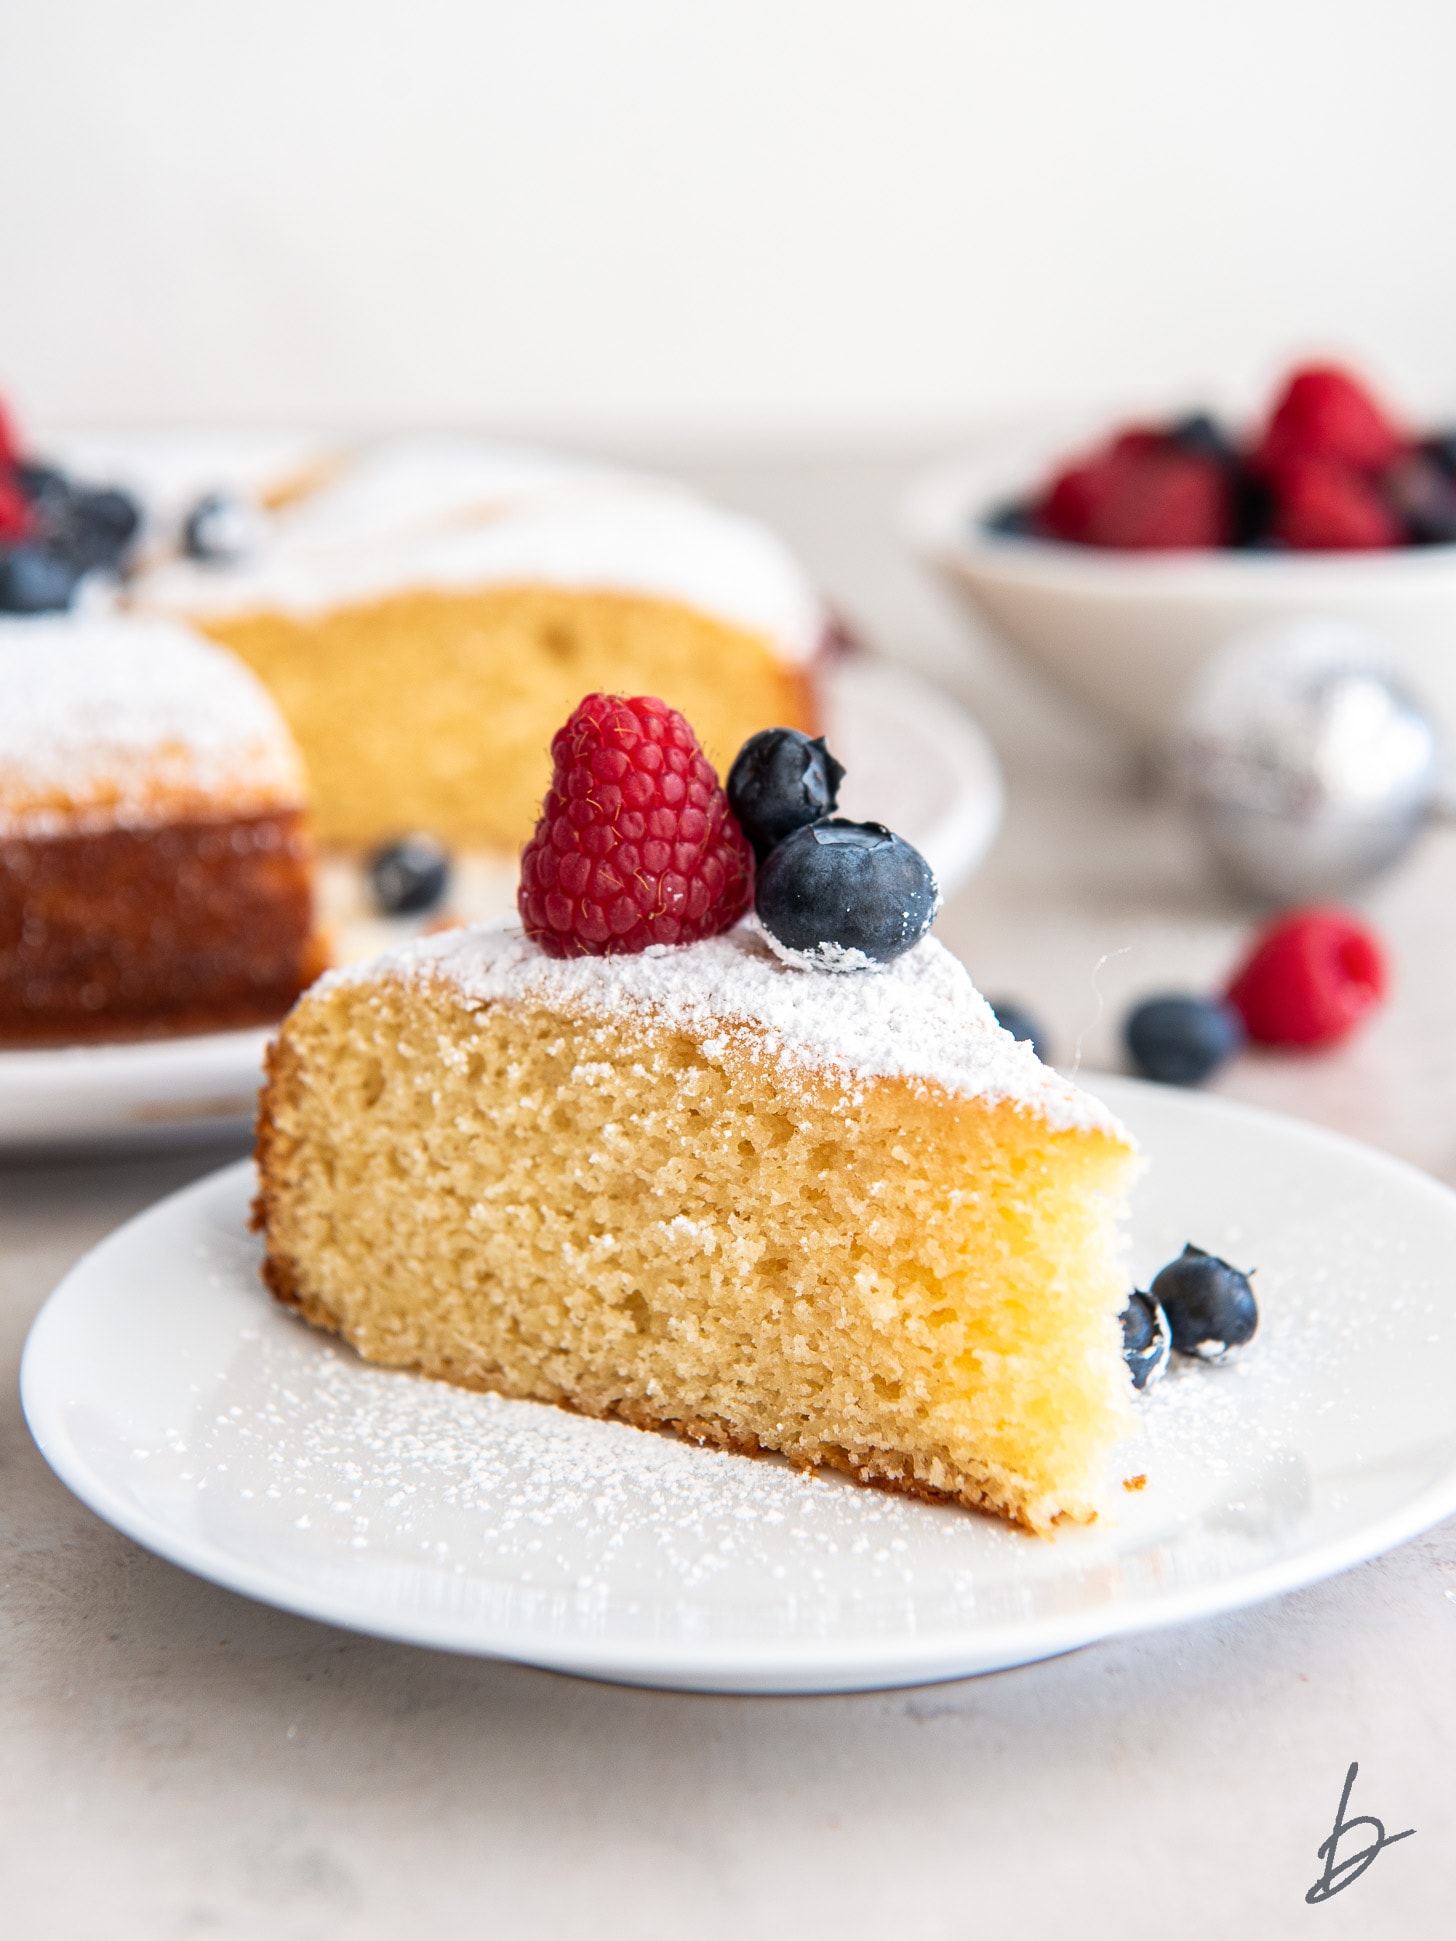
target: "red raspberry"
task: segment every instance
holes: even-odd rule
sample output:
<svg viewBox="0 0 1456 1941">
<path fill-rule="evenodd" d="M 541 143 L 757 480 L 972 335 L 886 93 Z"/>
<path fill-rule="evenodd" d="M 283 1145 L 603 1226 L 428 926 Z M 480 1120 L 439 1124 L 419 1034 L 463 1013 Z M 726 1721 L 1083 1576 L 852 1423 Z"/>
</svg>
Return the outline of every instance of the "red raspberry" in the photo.
<svg viewBox="0 0 1456 1941">
<path fill-rule="evenodd" d="M 1362 472 L 1379 473 L 1397 457 L 1406 442 L 1371 394 L 1349 374 L 1335 366 L 1311 365 L 1297 370 L 1287 381 L 1253 457 L 1255 468 L 1271 473 L 1291 458 L 1318 458 L 1334 461 Z"/>
<path fill-rule="evenodd" d="M 1404 544 L 1405 535 L 1402 523 L 1371 482 L 1349 466 L 1317 458 L 1289 458 L 1272 474 L 1273 511 L 1270 527 L 1272 535 L 1297 550 L 1336 551 L 1386 549 Z"/>
<path fill-rule="evenodd" d="M 24 539 L 33 531 L 33 517 L 29 503 L 14 477 L 0 468 L 0 542 Z M 3 421 L 0 421 L 0 435 L 3 435 Z"/>
<path fill-rule="evenodd" d="M 1082 544 L 1119 549 L 1164 550 L 1219 547 L 1228 544 L 1232 535 L 1232 505 L 1228 478 L 1223 467 L 1212 456 L 1187 450 L 1162 433 L 1137 429 L 1124 432 L 1090 458 L 1066 468 L 1053 482 L 1035 511 L 1037 527 L 1047 536 Z"/>
<path fill-rule="evenodd" d="M 1249 1038 L 1257 1043 L 1307 1048 L 1334 1044 L 1347 1036 L 1386 997 L 1388 973 L 1384 952 L 1374 934 L 1340 909 L 1315 907 L 1286 912 L 1262 933 L 1227 989 L 1227 998 L 1243 1019 Z"/>
<path fill-rule="evenodd" d="M 711 767 L 685 718 L 654 697 L 624 698 L 598 693 L 587 695 L 552 741 L 554 775 L 534 834 L 523 852 L 518 907 L 525 929 L 547 954 L 558 957 L 642 952 L 651 944 L 686 944 L 727 930 L 747 908 L 753 884 L 753 856 Z"/>
<path fill-rule="evenodd" d="M 14 421 L 4 400 L 0 397 L 0 471 L 9 472 L 23 457 L 21 442 L 15 428 Z"/>
</svg>

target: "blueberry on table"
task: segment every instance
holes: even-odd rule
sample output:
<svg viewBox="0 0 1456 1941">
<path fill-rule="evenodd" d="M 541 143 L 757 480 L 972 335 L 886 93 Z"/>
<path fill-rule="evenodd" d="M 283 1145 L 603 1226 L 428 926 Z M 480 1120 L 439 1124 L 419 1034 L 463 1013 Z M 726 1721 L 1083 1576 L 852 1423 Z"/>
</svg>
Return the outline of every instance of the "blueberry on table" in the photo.
<svg viewBox="0 0 1456 1941">
<path fill-rule="evenodd" d="M 760 862 L 781 841 L 796 830 L 833 813 L 837 805 L 837 791 L 846 771 L 828 750 L 823 737 L 813 739 L 791 728 L 771 728 L 752 735 L 738 752 L 725 783 L 729 804 Z"/>
<path fill-rule="evenodd" d="M 926 934 L 940 905 L 935 876 L 921 853 L 879 823 L 856 823 L 836 817 L 796 830 L 768 853 L 757 873 L 755 909 L 764 930 L 787 951 L 811 956 L 823 968 L 862 969 L 864 962 L 887 963 L 908 950 Z"/>
<path fill-rule="evenodd" d="M 1049 1039 L 1040 1021 L 1014 999 L 992 998 L 987 1000 L 998 1024 L 1017 1040 L 1029 1043 L 1038 1058 L 1049 1063 Z"/>
<path fill-rule="evenodd" d="M 450 873 L 449 853 L 432 835 L 414 834 L 378 847 L 367 860 L 366 873 L 376 907 L 386 915 L 418 914 L 436 907 L 445 895 Z"/>
<path fill-rule="evenodd" d="M 1131 1374 L 1134 1388 L 1140 1391 L 1154 1384 L 1165 1372 L 1171 1349 L 1171 1333 L 1168 1319 L 1160 1302 L 1149 1293 L 1134 1291 L 1121 1317 L 1124 1356 Z"/>
<path fill-rule="evenodd" d="M 37 614 L 64 610 L 71 604 L 80 575 L 75 565 L 37 546 L 22 545 L 0 549 L 0 613 Z"/>
<path fill-rule="evenodd" d="M 1236 1054 L 1244 1043 L 1244 1028 L 1238 1012 L 1224 1000 L 1165 993 L 1145 1000 L 1132 1009 L 1124 1024 L 1124 1044 L 1138 1073 L 1159 1083 L 1186 1086 L 1199 1085 Z"/>
<path fill-rule="evenodd" d="M 1248 1276 L 1228 1263 L 1189 1242 L 1179 1257 L 1162 1268 L 1151 1283 L 1150 1294 L 1166 1311 L 1174 1351 L 1210 1362 L 1220 1362 L 1252 1338 L 1258 1326 L 1258 1307 Z"/>
</svg>

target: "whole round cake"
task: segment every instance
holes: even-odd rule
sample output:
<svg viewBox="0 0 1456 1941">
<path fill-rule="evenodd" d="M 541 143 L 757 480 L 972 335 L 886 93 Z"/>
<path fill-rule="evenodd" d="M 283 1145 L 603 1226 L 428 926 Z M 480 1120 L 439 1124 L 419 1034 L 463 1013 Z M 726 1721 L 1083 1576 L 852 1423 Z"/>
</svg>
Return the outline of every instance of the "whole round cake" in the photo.
<svg viewBox="0 0 1456 1941">
<path fill-rule="evenodd" d="M 590 689 L 655 693 L 693 719 L 709 754 L 723 763 L 754 730 L 777 724 L 814 728 L 813 662 L 832 634 L 831 618 L 809 578 L 775 535 L 664 480 L 477 440 L 419 439 L 392 441 L 324 466 L 258 523 L 256 545 L 243 555 L 175 561 L 140 577 L 132 595 L 140 607 L 181 615 L 244 659 L 270 688 L 305 754 L 320 834 L 339 843 L 366 843 L 418 827 L 454 843 L 516 848 L 529 832 L 548 772 L 551 734 L 579 696 Z"/>
<path fill-rule="evenodd" d="M 233 657 L 174 622 L 85 613 L 0 620 L 0 1043 L 29 1044 L 214 1028 L 271 1021 L 281 1015 L 326 961 L 314 922 L 312 859 L 302 764 L 278 711 L 257 679 Z"/>
</svg>

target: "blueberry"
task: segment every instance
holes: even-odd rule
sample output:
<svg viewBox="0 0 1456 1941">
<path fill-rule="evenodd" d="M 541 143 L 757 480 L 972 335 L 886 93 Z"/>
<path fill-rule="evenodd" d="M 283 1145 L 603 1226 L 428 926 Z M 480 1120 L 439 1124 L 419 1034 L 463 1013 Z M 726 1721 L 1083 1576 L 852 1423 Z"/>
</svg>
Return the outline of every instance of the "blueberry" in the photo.
<svg viewBox="0 0 1456 1941">
<path fill-rule="evenodd" d="M 1189 1242 L 1178 1258 L 1162 1268 L 1151 1283 L 1151 1295 L 1163 1305 L 1170 1326 L 1173 1348 L 1179 1353 L 1218 1363 L 1253 1337 L 1258 1325 L 1258 1308 L 1248 1275 Z"/>
<path fill-rule="evenodd" d="M 889 962 L 916 944 L 928 929 L 940 904 L 934 873 L 920 853 L 881 824 L 828 819 L 797 830 L 772 849 L 759 868 L 754 907 L 764 928 L 785 950 L 815 954 L 830 968 L 838 952 L 856 951 L 874 962 Z"/>
<path fill-rule="evenodd" d="M 997 507 L 983 517 L 982 523 L 984 530 L 999 536 L 1023 537 L 1036 535 L 1035 509 L 1029 502 L 1011 501 Z"/>
<path fill-rule="evenodd" d="M 1156 1382 L 1165 1371 L 1172 1346 L 1169 1321 L 1162 1305 L 1152 1294 L 1134 1291 L 1122 1315 L 1123 1351 L 1136 1390 L 1143 1390 Z"/>
<path fill-rule="evenodd" d="M 140 530 L 141 514 L 138 504 L 130 495 L 116 488 L 78 488 L 72 491 L 67 524 L 67 549 L 84 569 L 94 566 L 118 566 Z"/>
<path fill-rule="evenodd" d="M 15 466 L 15 478 L 28 502 L 44 516 L 69 502 L 71 486 L 65 474 L 54 468 L 36 462 L 22 461 Z"/>
<path fill-rule="evenodd" d="M 987 999 L 996 1021 L 1018 1041 L 1029 1042 L 1037 1057 L 1044 1062 L 1049 1062 L 1049 1040 L 1041 1023 L 1014 999 Z"/>
<path fill-rule="evenodd" d="M 22 545 L 0 550 L 0 613 L 35 614 L 64 610 L 70 606 L 80 575 L 74 565 L 37 546 Z"/>
<path fill-rule="evenodd" d="M 450 862 L 448 851 L 433 837 L 426 834 L 414 834 L 378 847 L 370 856 L 365 868 L 375 903 L 382 913 L 391 915 L 416 914 L 434 908 L 442 900 L 449 882 Z"/>
<path fill-rule="evenodd" d="M 1446 429 L 1437 432 L 1421 441 L 1419 449 L 1450 477 L 1456 480 L 1456 429 Z"/>
<path fill-rule="evenodd" d="M 1171 994 L 1145 999 L 1130 1012 L 1124 1026 L 1125 1045 L 1140 1075 L 1164 1084 L 1190 1086 L 1202 1083 L 1241 1049 L 1245 1037 L 1240 1015 L 1223 1000 Z"/>
<path fill-rule="evenodd" d="M 1233 473 L 1233 545 L 1240 548 L 1262 550 L 1271 549 L 1270 528 L 1274 512 L 1273 494 L 1268 481 L 1247 466 L 1239 465 Z"/>
<path fill-rule="evenodd" d="M 829 752 L 823 738 L 812 739 L 792 728 L 771 728 L 753 735 L 740 749 L 725 784 L 729 803 L 761 863 L 772 848 L 794 831 L 833 813 L 837 805 L 837 789 L 846 771 Z"/>
<path fill-rule="evenodd" d="M 182 527 L 182 547 L 189 557 L 206 562 L 228 563 L 245 558 L 257 548 L 259 541 L 259 520 L 254 508 L 234 495 L 223 492 L 213 492 L 200 499 L 189 511 Z"/>
<path fill-rule="evenodd" d="M 1181 449 L 1197 456 L 1210 458 L 1232 469 L 1239 463 L 1237 448 L 1225 429 L 1207 412 L 1196 412 L 1177 420 L 1168 427 L 1168 437 Z"/>
<path fill-rule="evenodd" d="M 1456 540 L 1456 481 L 1429 452 L 1417 451 L 1403 456 L 1388 471 L 1381 482 L 1386 498 L 1404 525 L 1408 539 L 1415 544 L 1449 544 Z"/>
</svg>

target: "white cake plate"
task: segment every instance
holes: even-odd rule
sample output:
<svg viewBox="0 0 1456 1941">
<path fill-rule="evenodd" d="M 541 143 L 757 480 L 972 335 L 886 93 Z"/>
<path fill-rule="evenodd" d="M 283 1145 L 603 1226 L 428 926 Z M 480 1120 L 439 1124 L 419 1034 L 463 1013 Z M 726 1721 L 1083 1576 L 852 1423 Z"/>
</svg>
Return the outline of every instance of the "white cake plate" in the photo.
<svg viewBox="0 0 1456 1941">
<path fill-rule="evenodd" d="M 927 1505 L 533 1404 L 505 1402 L 374 1367 L 273 1304 L 258 1283 L 259 1242 L 244 1229 L 252 1168 L 239 1163 L 162 1202 L 108 1238 L 68 1275 L 35 1322 L 21 1368 L 25 1416 L 51 1468 L 102 1518 L 171 1562 L 263 1602 L 373 1635 L 630 1683 L 731 1692 L 815 1692 L 909 1685 L 1018 1665 L 1115 1635 L 1233 1610 L 1346 1569 L 1420 1532 L 1456 1508 L 1456 1194 L 1403 1164 L 1318 1129 L 1227 1102 L 1109 1078 L 1094 1086 L 1141 1140 L 1152 1164 L 1136 1195 L 1132 1266 L 1141 1282 L 1189 1239 L 1258 1269 L 1262 1327 L 1240 1362 L 1218 1369 L 1187 1363 L 1138 1403 L 1140 1431 L 1115 1462 L 1113 1512 L 1096 1525 L 1037 1540 L 979 1514 Z"/>
<path fill-rule="evenodd" d="M 832 665 L 823 682 L 826 736 L 849 772 L 840 807 L 847 815 L 886 822 L 927 854 L 947 894 L 970 877 L 993 841 L 1002 814 L 1002 783 L 995 757 L 983 732 L 953 701 L 901 667 L 854 655 Z M 155 1142 L 243 1133 L 252 1116 L 267 1030 L 250 1030 L 108 1046 L 0 1052 L 0 1151 L 59 1145 Z M 344 960 L 365 958 L 406 941 L 425 920 L 382 920 L 369 913 L 361 871 L 353 863 L 329 862 L 324 869 L 324 910 Z M 469 921 L 494 920 L 515 914 L 516 860 L 486 853 L 458 858 L 451 912 Z"/>
</svg>

